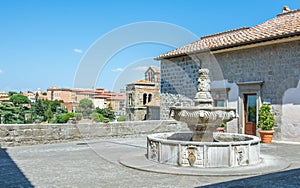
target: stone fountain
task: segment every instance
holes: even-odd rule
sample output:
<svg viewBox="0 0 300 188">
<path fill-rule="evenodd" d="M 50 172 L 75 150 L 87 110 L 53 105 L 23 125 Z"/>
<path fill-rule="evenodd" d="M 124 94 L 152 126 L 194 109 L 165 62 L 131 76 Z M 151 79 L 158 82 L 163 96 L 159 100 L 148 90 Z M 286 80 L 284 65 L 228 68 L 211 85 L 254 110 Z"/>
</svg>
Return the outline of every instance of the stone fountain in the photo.
<svg viewBox="0 0 300 188">
<path fill-rule="evenodd" d="M 168 133 L 162 133 L 150 135 L 147 138 L 147 157 L 148 159 L 156 162 L 184 166 L 200 167 L 204 168 L 213 167 L 228 167 L 245 166 L 257 164 L 260 162 L 260 139 L 255 136 L 232 133 L 215 133 L 216 128 L 223 122 L 227 122 L 236 118 L 236 108 L 218 107 L 213 107 L 213 99 L 210 92 L 210 88 L 209 69 L 200 69 L 199 72 L 198 87 L 198 91 L 194 99 L 195 106 L 187 107 L 178 106 L 170 107 L 171 115 L 175 120 L 185 122 L 192 132 Z"/>
<path fill-rule="evenodd" d="M 213 107 L 213 99 L 210 92 L 210 80 L 208 75 L 210 71 L 207 69 L 200 69 L 199 72 L 198 87 L 198 91 L 194 99 L 195 107 L 185 107 L 187 108 L 179 107 L 170 107 L 171 112 L 171 116 L 178 121 L 186 122 L 191 131 L 193 131 L 192 141 L 196 141 L 211 142 L 213 141 L 213 133 L 216 129 L 218 125 L 219 125 L 223 122 L 225 123 L 232 120 L 232 119 L 236 118 L 236 108 L 218 107 Z"/>
</svg>

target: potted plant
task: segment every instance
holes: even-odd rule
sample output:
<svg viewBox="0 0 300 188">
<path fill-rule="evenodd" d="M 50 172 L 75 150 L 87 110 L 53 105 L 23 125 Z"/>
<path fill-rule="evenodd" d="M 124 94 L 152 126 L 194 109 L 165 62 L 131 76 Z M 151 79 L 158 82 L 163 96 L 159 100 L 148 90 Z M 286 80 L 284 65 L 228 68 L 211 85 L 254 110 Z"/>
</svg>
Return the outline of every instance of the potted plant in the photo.
<svg viewBox="0 0 300 188">
<path fill-rule="evenodd" d="M 267 104 L 263 104 L 260 109 L 259 112 L 258 128 L 261 128 L 261 130 L 259 131 L 261 139 L 263 143 L 270 143 L 272 142 L 272 138 L 275 131 L 272 129 L 275 123 L 274 116 L 275 115 L 271 113 L 271 109 L 269 105 Z"/>
</svg>

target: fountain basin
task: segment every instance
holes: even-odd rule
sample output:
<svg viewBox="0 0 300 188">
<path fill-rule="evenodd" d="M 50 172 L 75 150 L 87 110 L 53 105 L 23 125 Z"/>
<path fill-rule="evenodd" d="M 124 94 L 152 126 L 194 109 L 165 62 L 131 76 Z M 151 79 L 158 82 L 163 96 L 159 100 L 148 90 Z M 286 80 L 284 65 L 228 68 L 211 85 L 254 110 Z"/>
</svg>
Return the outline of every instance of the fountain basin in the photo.
<svg viewBox="0 0 300 188">
<path fill-rule="evenodd" d="M 178 121 L 181 121 L 190 124 L 210 124 L 217 125 L 221 123 L 222 122 L 226 122 L 230 121 L 235 118 L 236 118 L 236 108 L 220 107 L 200 107 L 194 106 L 196 107 L 170 107 L 171 113 L 171 117 Z"/>
<path fill-rule="evenodd" d="M 161 133 L 149 135 L 147 138 L 147 158 L 152 161 L 162 163 L 179 166 L 189 166 L 203 168 L 229 167 L 233 167 L 255 165 L 260 163 L 260 139 L 255 136 L 231 133 L 214 133 L 215 142 L 200 142 L 190 141 L 193 135 L 193 132 L 182 132 L 180 133 Z"/>
<path fill-rule="evenodd" d="M 223 122 L 225 123 L 230 121 L 237 117 L 235 108 L 219 107 L 211 107 L 213 106 L 203 107 L 198 106 L 190 107 L 184 107 L 178 106 L 180 107 L 170 107 L 171 113 L 171 117 L 178 121 L 185 122 L 193 133 L 192 141 L 196 141 L 213 142 L 213 133 L 219 125 Z"/>
</svg>

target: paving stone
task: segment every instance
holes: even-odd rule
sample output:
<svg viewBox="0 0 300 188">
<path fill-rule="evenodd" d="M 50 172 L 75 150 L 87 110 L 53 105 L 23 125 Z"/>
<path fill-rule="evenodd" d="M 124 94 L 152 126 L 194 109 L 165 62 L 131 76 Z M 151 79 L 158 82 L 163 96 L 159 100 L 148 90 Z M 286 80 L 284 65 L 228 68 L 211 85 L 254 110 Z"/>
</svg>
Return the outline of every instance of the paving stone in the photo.
<svg viewBox="0 0 300 188">
<path fill-rule="evenodd" d="M 300 167 L 300 145 L 290 144 L 275 143 L 267 145 L 263 143 L 261 149 L 262 154 L 272 155 L 287 160 L 291 163 L 290 167 L 280 172 L 276 173 L 261 175 L 253 177 L 249 176 L 232 176 L 229 174 L 225 176 L 193 176 L 175 175 L 155 173 L 140 171 L 125 167 L 118 162 L 121 157 L 131 152 L 137 151 L 146 153 L 146 136 L 131 135 L 133 136 L 110 138 L 104 138 L 92 140 L 86 140 L 74 141 L 66 143 L 41 145 L 13 147 L 5 149 L 0 149 L 0 187 L 196 187 L 200 186 L 219 187 L 261 187 L 265 180 L 273 187 L 299 187 Z"/>
</svg>

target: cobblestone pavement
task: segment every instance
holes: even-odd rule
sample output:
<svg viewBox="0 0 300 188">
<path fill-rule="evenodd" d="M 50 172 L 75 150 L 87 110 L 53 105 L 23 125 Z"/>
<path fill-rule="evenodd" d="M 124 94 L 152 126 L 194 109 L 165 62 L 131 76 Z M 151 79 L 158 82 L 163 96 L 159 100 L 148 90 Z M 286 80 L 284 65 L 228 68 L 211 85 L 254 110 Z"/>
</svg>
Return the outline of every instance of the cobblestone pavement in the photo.
<svg viewBox="0 0 300 188">
<path fill-rule="evenodd" d="M 212 176 L 192 176 L 174 175 L 154 173 L 131 169 L 120 165 L 118 161 L 120 157 L 131 152 L 137 151 L 146 153 L 146 136 L 139 137 L 117 138 L 104 138 L 96 140 L 71 142 L 58 144 L 16 147 L 4 149 L 0 149 L 0 187 L 197 187 L 201 186 L 214 187 L 300 187 L 300 145 L 284 144 L 278 144 L 262 145 L 261 152 L 269 155 L 273 155 L 277 156 L 283 160 L 287 160 L 291 163 L 290 167 L 282 172 L 252 177 L 248 176 L 220 176 L 216 177 Z"/>
</svg>

